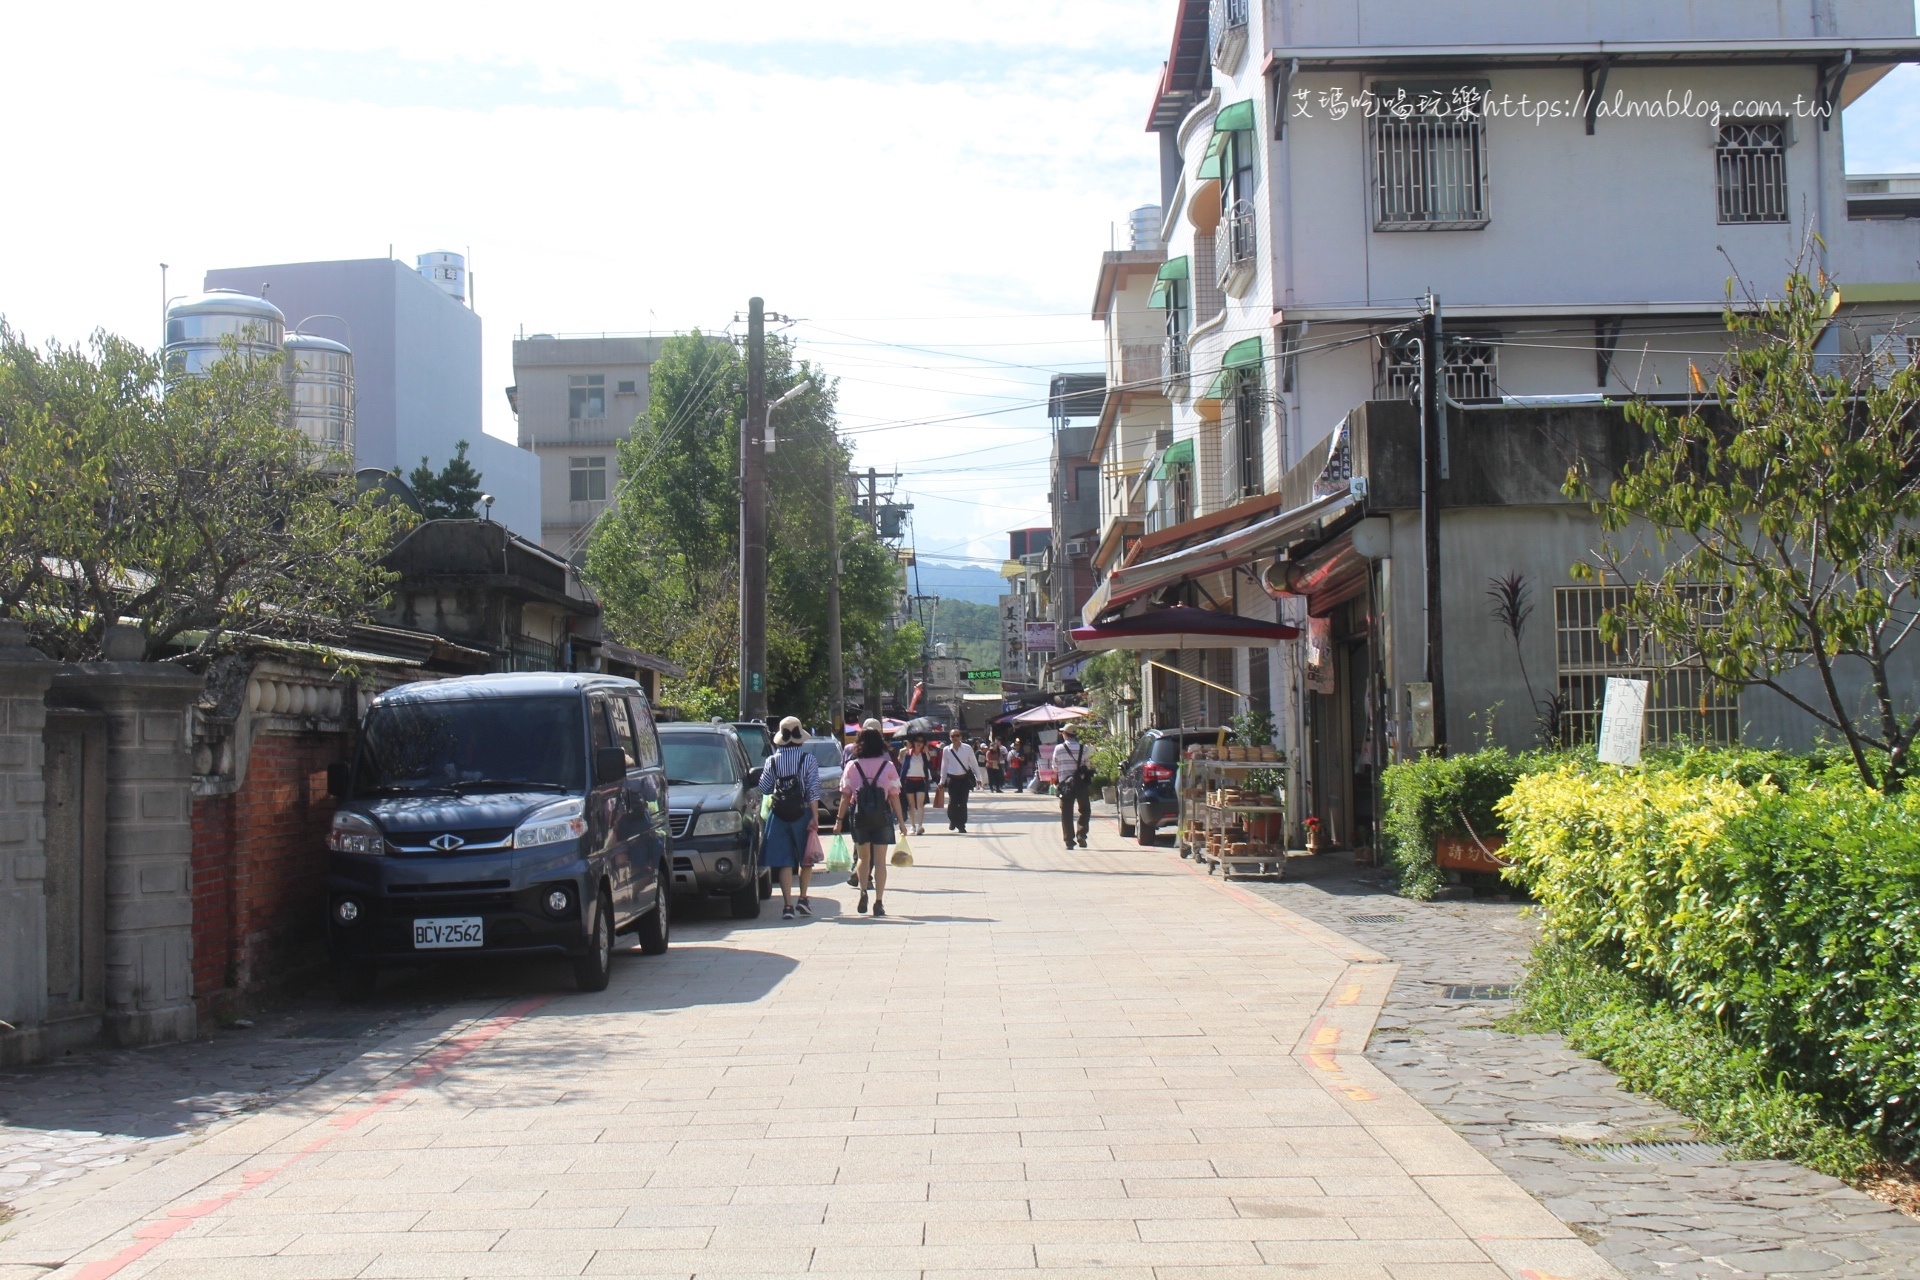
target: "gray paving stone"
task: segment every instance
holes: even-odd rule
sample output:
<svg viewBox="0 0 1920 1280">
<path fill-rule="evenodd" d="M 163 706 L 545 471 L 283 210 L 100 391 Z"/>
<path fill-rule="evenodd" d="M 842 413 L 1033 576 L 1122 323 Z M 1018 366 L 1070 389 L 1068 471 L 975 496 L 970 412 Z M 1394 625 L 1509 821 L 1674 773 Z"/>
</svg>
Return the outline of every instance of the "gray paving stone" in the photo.
<svg viewBox="0 0 1920 1280">
<path fill-rule="evenodd" d="M 1292 862 L 1287 882 L 1237 881 L 1246 888 L 1392 957 L 1402 967 L 1366 1052 L 1387 1076 L 1465 1136 L 1470 1143 L 1626 1274 L 1680 1280 L 1734 1280 L 1772 1275 L 1818 1280 L 1920 1277 L 1920 1223 L 1828 1177 L 1781 1161 L 1725 1161 L 1715 1165 L 1611 1164 L 1583 1155 L 1572 1143 L 1601 1140 L 1688 1140 L 1704 1136 L 1685 1116 L 1623 1089 L 1609 1070 L 1569 1050 L 1558 1035 L 1509 1035 L 1493 1025 L 1512 1006 L 1505 1001 L 1447 999 L 1445 986 L 1517 983 L 1534 944 L 1535 926 L 1516 902 L 1461 897 L 1421 905 L 1396 897 L 1379 874 L 1335 854 Z M 1398 921 L 1360 923 L 1352 917 L 1390 915 Z"/>
</svg>

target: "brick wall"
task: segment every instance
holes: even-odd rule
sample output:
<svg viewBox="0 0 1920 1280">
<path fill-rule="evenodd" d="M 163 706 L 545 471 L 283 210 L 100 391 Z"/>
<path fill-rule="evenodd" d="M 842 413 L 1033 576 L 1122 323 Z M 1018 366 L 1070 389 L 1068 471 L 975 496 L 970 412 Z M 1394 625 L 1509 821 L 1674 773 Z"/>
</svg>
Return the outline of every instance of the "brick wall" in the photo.
<svg viewBox="0 0 1920 1280">
<path fill-rule="evenodd" d="M 350 740 L 345 733 L 260 734 L 252 740 L 244 783 L 232 795 L 198 797 L 194 814 L 195 858 L 195 998 L 203 1009 L 252 993 L 324 960 L 326 837 L 334 806 L 325 789 L 324 771 L 329 763 L 347 758 Z"/>
</svg>

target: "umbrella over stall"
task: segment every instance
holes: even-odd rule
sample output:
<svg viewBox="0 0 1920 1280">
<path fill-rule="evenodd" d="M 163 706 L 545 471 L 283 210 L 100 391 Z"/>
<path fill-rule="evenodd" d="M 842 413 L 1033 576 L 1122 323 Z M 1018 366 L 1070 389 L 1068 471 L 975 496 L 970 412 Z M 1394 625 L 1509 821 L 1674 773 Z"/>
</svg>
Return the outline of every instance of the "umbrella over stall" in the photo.
<svg viewBox="0 0 1920 1280">
<path fill-rule="evenodd" d="M 1091 714 L 1086 708 L 1063 707 L 1041 705 L 1007 718 L 1006 722 L 1018 725 L 1047 725 L 1065 723 L 1083 718 Z"/>
<path fill-rule="evenodd" d="M 1082 650 L 1171 650 L 1227 648 L 1295 639 L 1300 633 L 1296 627 L 1186 606 L 1158 609 L 1105 624 L 1074 629 L 1071 634 L 1075 647 Z"/>
</svg>

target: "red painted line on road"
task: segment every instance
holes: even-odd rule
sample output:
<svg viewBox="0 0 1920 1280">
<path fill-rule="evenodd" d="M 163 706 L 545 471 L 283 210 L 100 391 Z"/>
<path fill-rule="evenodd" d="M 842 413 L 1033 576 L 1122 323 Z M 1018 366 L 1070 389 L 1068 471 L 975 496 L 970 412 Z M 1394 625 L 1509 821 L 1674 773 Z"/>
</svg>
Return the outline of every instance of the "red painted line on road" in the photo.
<svg viewBox="0 0 1920 1280">
<path fill-rule="evenodd" d="M 135 1228 L 135 1241 L 111 1257 L 87 1265 L 78 1273 L 76 1280 L 107 1280 L 195 1222 L 222 1209 L 247 1192 L 254 1189 L 327 1147 L 343 1134 L 443 1072 L 550 1001 L 552 997 L 536 997 L 514 1003 L 501 1014 L 480 1023 L 462 1035 L 446 1042 L 419 1062 L 404 1082 L 382 1091 L 370 1105 L 331 1118 L 336 1132 L 321 1135 L 277 1165 L 244 1173 L 238 1187 L 188 1206 L 168 1210 L 166 1218 Z"/>
</svg>

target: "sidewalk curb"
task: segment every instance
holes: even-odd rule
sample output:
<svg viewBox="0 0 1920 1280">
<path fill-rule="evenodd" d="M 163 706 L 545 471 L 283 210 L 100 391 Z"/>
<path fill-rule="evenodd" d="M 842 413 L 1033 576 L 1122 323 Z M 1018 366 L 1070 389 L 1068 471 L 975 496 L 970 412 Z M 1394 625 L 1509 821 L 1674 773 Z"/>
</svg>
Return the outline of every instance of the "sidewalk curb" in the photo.
<svg viewBox="0 0 1920 1280">
<path fill-rule="evenodd" d="M 300 1147 L 286 1147 L 284 1160 L 270 1170 L 247 1174 L 238 1187 L 216 1196 L 222 1205 L 318 1150 L 399 1095 L 425 1082 L 552 999 L 518 997 L 476 1009 L 470 1004 L 429 1015 L 270 1108 L 213 1127 L 184 1144 L 170 1143 L 92 1176 L 78 1178 L 14 1202 L 19 1214 L 0 1238 L 0 1268 L 26 1266 L 52 1270 L 70 1265 L 83 1255 L 133 1231 L 143 1254 L 198 1217 L 199 1204 L 169 1215 L 167 1208 L 202 1192 L 248 1162 L 273 1153 L 317 1124 L 330 1122 L 336 1131 Z M 94 1262 L 82 1274 L 106 1277 L 120 1269 Z M 350 1112 L 349 1105 L 378 1088 L 378 1099 Z M 460 1045 L 478 1034 L 477 1043 Z"/>
<path fill-rule="evenodd" d="M 1175 853 L 1175 867 L 1236 902 L 1264 916 L 1289 931 L 1350 964 L 1383 965 L 1390 963 L 1389 958 L 1335 931 L 1222 879 L 1212 876 Z"/>
</svg>

